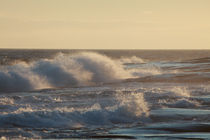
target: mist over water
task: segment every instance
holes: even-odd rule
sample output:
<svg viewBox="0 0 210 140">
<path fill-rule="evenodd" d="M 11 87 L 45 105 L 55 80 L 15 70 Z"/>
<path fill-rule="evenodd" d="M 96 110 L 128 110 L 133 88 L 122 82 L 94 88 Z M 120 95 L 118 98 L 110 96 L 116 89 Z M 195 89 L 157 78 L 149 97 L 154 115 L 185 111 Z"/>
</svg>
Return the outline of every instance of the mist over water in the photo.
<svg viewBox="0 0 210 140">
<path fill-rule="evenodd" d="M 93 138 L 145 139 L 149 138 L 164 139 L 190 139 L 197 138 L 208 139 L 210 124 L 209 126 L 210 85 L 210 61 L 209 57 L 210 51 L 133 51 L 129 50 L 101 51 L 91 50 L 93 51 L 55 50 L 20 50 L 16 52 L 15 50 L 4 50 L 0 52 L 1 61 L 0 70 L 0 134 L 1 138 L 15 138 L 19 139 L 28 138 L 33 138 L 37 139 L 46 138 L 86 138 L 84 139 Z"/>
</svg>

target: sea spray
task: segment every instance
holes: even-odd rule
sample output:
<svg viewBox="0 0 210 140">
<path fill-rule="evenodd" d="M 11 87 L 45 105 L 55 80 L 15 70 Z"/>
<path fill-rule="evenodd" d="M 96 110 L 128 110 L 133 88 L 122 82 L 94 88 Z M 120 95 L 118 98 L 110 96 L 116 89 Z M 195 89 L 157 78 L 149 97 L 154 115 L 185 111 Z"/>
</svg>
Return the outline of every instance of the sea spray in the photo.
<svg viewBox="0 0 210 140">
<path fill-rule="evenodd" d="M 70 103 L 60 102 L 51 98 L 47 98 L 43 96 L 42 101 L 43 102 L 39 102 L 40 98 L 27 98 L 28 102 L 24 98 L 11 101 L 16 104 L 10 106 L 10 111 L 5 111 L 1 112 L 0 117 L 0 127 L 22 126 L 26 127 L 41 128 L 59 127 L 63 128 L 64 127 L 69 127 L 73 128 L 75 126 L 87 127 L 92 126 L 100 127 L 105 125 L 118 124 L 130 124 L 143 121 L 144 117 L 148 117 L 149 111 L 146 101 L 144 99 L 143 93 L 131 93 L 127 94 L 120 91 L 116 91 L 110 98 L 106 99 L 108 101 L 103 104 L 103 102 L 97 101 L 95 103 L 93 98 L 91 106 L 87 104 L 86 107 L 80 106 L 70 106 L 69 107 Z M 37 103 L 31 100 L 36 100 L 40 104 L 35 106 L 31 103 Z M 12 99 L 3 98 L 3 102 L 7 102 Z M 114 104 L 111 105 L 107 102 L 112 101 Z M 64 106 L 58 106 L 60 104 L 67 104 Z M 22 102 L 26 103 L 23 106 Z M 55 103 L 57 106 L 53 107 Z M 97 96 L 93 97 L 97 99 Z M 77 104 L 81 104 L 79 101 Z"/>
<path fill-rule="evenodd" d="M 102 85 L 108 83 L 112 83 L 121 82 L 127 79 L 134 78 L 140 78 L 148 76 L 164 74 L 163 73 L 162 69 L 157 66 L 146 64 L 142 67 L 137 67 L 129 68 L 129 64 L 125 63 L 129 61 L 133 63 L 141 62 L 142 60 L 134 56 L 130 58 L 121 58 L 117 60 L 104 55 L 92 52 L 79 52 L 81 53 L 70 54 L 72 55 L 67 54 L 59 53 L 52 59 L 41 59 L 28 63 L 20 61 L 20 62 L 13 65 L 2 65 L 0 68 L 0 92 L 5 92 L 30 91 L 39 89 L 54 88 L 74 87 L 87 86 L 93 86 Z M 142 63 L 138 65 L 143 65 Z"/>
<path fill-rule="evenodd" d="M 38 89 L 56 87 L 69 87 L 86 85 L 92 85 L 111 82 L 115 82 L 126 78 L 133 77 L 130 73 L 124 69 L 122 65 L 117 63 L 108 57 L 106 56 L 95 53 L 77 53 L 79 54 L 69 55 L 59 54 L 53 59 L 44 59 L 27 64 L 25 63 L 16 64 L 11 66 L 3 66 L 0 70 L 0 91 L 24 91 Z"/>
</svg>

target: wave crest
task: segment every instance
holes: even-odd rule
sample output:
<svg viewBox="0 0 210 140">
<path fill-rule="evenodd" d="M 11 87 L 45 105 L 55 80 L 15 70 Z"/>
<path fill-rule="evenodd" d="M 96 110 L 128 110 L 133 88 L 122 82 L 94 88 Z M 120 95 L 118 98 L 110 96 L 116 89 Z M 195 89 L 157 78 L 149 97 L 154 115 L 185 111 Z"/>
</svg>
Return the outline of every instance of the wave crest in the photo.
<svg viewBox="0 0 210 140">
<path fill-rule="evenodd" d="M 74 106 L 76 107 L 70 106 L 57 106 L 53 107 L 54 102 L 49 99 L 49 102 L 41 102 L 42 106 L 36 105 L 27 105 L 29 104 L 22 105 L 20 101 L 17 101 L 17 103 L 10 107 L 10 111 L 6 112 L 3 109 L 0 115 L 0 127 L 12 127 L 16 126 L 35 127 L 45 127 L 43 128 L 52 127 L 70 127 L 74 128 L 80 126 L 80 127 L 97 126 L 115 124 L 122 124 L 137 123 L 145 119 L 149 114 L 149 110 L 147 104 L 144 99 L 143 93 L 136 93 L 126 94 L 122 92 L 117 92 L 115 96 L 112 97 L 108 100 L 113 101 L 114 104 L 104 103 L 100 102 L 96 102 L 86 106 L 87 107 L 81 106 Z M 3 99 L 3 102 L 8 102 L 9 99 Z M 45 106 L 45 108 L 42 107 Z"/>
<path fill-rule="evenodd" d="M 100 54 L 83 52 L 84 53 L 80 53 L 72 55 L 65 55 L 61 53 L 53 59 L 43 59 L 29 64 L 25 63 L 21 63 L 10 66 L 2 66 L 0 69 L 0 91 L 25 91 L 37 89 L 50 88 L 64 87 L 81 86 L 86 86 L 106 83 L 119 81 L 127 78 L 132 77 L 132 74 L 124 69 L 122 64 L 120 64 L 108 57 Z"/>
</svg>

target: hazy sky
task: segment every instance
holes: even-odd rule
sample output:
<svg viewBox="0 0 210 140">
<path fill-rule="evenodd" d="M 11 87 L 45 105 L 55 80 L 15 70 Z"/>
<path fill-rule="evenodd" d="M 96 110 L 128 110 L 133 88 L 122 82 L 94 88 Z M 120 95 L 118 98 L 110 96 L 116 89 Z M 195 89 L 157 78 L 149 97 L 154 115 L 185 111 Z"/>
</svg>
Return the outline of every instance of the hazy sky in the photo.
<svg viewBox="0 0 210 140">
<path fill-rule="evenodd" d="M 47 49 L 51 48 L 56 49 L 142 49 L 210 49 L 210 0 L 0 0 L 0 48 L 42 48 Z"/>
</svg>

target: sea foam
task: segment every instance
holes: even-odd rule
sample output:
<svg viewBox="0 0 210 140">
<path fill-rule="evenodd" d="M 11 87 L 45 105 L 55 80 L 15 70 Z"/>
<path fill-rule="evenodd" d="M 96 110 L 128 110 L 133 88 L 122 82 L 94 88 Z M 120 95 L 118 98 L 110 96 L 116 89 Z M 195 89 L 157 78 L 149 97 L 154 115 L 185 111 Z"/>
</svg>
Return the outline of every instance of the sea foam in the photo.
<svg viewBox="0 0 210 140">
<path fill-rule="evenodd" d="M 0 115 L 0 127 L 22 126 L 27 127 L 45 127 L 43 128 L 50 127 L 68 127 L 72 128 L 79 127 L 97 126 L 115 124 L 124 124 L 135 123 L 142 120 L 149 115 L 149 111 L 148 106 L 144 99 L 143 93 L 136 93 L 126 94 L 121 92 L 117 92 L 113 97 L 108 100 L 113 100 L 114 104 L 113 105 L 107 104 L 109 103 L 104 104 L 101 102 L 93 102 L 92 105 L 88 105 L 85 107 L 82 106 L 80 107 L 57 106 L 52 108 L 52 104 L 56 104 L 56 101 L 52 100 L 49 98 L 38 104 L 42 104 L 41 106 L 37 105 L 32 105 L 29 98 L 27 102 L 23 99 L 20 99 L 24 104 L 17 100 L 15 105 L 10 107 L 9 111 L 2 111 Z M 33 98 L 33 100 L 38 100 L 38 98 Z M 30 105 L 26 103 L 30 103 Z"/>
<path fill-rule="evenodd" d="M 0 69 L 0 91 L 4 92 L 11 91 L 25 91 L 38 89 L 49 88 L 65 87 L 80 86 L 86 86 L 106 83 L 111 82 L 116 82 L 127 78 L 132 77 L 132 74 L 124 69 L 122 64 L 120 64 L 108 57 L 104 55 L 88 52 L 90 53 L 85 52 L 71 55 L 65 55 L 61 53 L 57 55 L 54 59 L 44 59 L 30 63 L 26 63 L 22 62 L 11 66 L 2 66 Z"/>
</svg>

